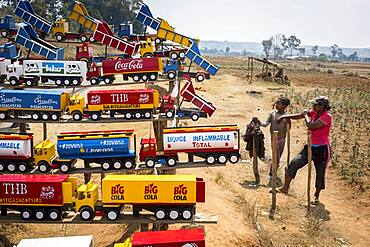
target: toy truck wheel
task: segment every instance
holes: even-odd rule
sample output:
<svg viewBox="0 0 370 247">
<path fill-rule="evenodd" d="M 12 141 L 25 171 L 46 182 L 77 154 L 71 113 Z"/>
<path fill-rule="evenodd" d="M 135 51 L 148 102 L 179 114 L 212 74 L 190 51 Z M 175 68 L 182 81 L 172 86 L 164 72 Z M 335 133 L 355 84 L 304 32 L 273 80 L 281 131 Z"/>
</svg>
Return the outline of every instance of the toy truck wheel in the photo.
<svg viewBox="0 0 370 247">
<path fill-rule="evenodd" d="M 18 165 L 18 170 L 21 172 L 25 172 L 26 171 L 28 166 L 27 165 L 26 163 L 22 162 Z"/>
<path fill-rule="evenodd" d="M 155 217 L 160 220 L 163 220 L 166 216 L 166 212 L 163 208 L 159 208 L 157 209 L 156 209 L 155 213 Z"/>
<path fill-rule="evenodd" d="M 90 36 L 89 39 L 89 41 L 92 43 L 96 41 L 94 39 L 93 36 Z"/>
<path fill-rule="evenodd" d="M 144 55 L 144 58 L 152 58 L 153 56 L 153 54 L 148 52 L 149 53 L 145 53 Z"/>
<path fill-rule="evenodd" d="M 141 76 L 142 81 L 147 81 L 148 79 L 148 75 L 145 74 Z"/>
<path fill-rule="evenodd" d="M 92 112 L 90 116 L 93 121 L 95 121 L 99 120 L 100 116 L 100 113 L 98 112 L 94 112 L 93 114 Z"/>
<path fill-rule="evenodd" d="M 84 35 L 83 34 L 80 38 L 81 42 L 86 42 L 87 41 L 87 37 Z"/>
<path fill-rule="evenodd" d="M 146 167 L 151 168 L 153 168 L 154 167 L 156 162 L 154 158 L 147 158 L 145 162 Z"/>
<path fill-rule="evenodd" d="M 55 84 L 58 86 L 62 86 L 63 83 L 61 79 L 57 79 L 56 81 L 55 79 Z"/>
<path fill-rule="evenodd" d="M 118 210 L 114 209 L 108 209 L 107 216 L 107 217 L 110 221 L 114 221 L 117 220 L 117 219 L 119 215 L 119 214 Z"/>
<path fill-rule="evenodd" d="M 107 160 L 105 160 L 101 163 L 103 164 L 101 165 L 103 170 L 110 170 L 112 164 L 111 161 Z"/>
<path fill-rule="evenodd" d="M 98 85 L 100 82 L 98 78 L 91 78 L 90 80 L 90 84 L 93 85 Z"/>
<path fill-rule="evenodd" d="M 46 121 L 50 119 L 50 114 L 46 112 L 45 112 L 41 114 L 42 119 L 45 121 Z"/>
<path fill-rule="evenodd" d="M 64 81 L 64 85 L 68 86 L 72 84 L 71 83 L 70 79 L 65 79 Z"/>
<path fill-rule="evenodd" d="M 227 156 L 224 154 L 220 154 L 218 157 L 218 162 L 221 164 L 225 164 L 227 161 Z"/>
<path fill-rule="evenodd" d="M 165 114 L 167 118 L 173 118 L 174 114 L 175 113 L 171 110 L 167 110 Z"/>
<path fill-rule="evenodd" d="M 9 79 L 9 83 L 13 86 L 17 86 L 19 83 L 19 82 L 18 78 L 14 77 L 10 77 Z"/>
<path fill-rule="evenodd" d="M 58 220 L 61 218 L 61 213 L 56 209 L 50 209 L 48 212 L 48 218 L 53 221 Z"/>
<path fill-rule="evenodd" d="M 136 119 L 140 119 L 142 115 L 140 112 L 136 112 L 134 115 Z"/>
<path fill-rule="evenodd" d="M 199 82 L 205 81 L 204 80 L 205 78 L 203 74 L 198 74 L 196 77 L 196 81 Z"/>
<path fill-rule="evenodd" d="M 150 81 L 154 81 L 157 80 L 157 74 L 154 73 L 150 75 Z"/>
<path fill-rule="evenodd" d="M 229 157 L 229 161 L 234 164 L 238 162 L 239 160 L 239 155 L 235 153 L 231 154 Z"/>
<path fill-rule="evenodd" d="M 119 170 L 122 168 L 122 161 L 118 160 L 114 161 L 113 165 L 114 169 Z"/>
<path fill-rule="evenodd" d="M 210 155 L 207 155 L 206 159 L 206 163 L 209 164 L 214 164 L 216 160 L 215 156 L 212 154 L 208 154 Z"/>
<path fill-rule="evenodd" d="M 30 220 L 32 217 L 32 211 L 30 209 L 26 208 L 21 210 L 21 214 L 20 214 L 22 219 L 25 220 Z"/>
<path fill-rule="evenodd" d="M 107 84 L 112 84 L 113 83 L 113 79 L 109 77 L 105 78 L 104 79 L 104 83 Z"/>
<path fill-rule="evenodd" d="M 193 214 L 191 209 L 190 208 L 186 208 L 182 210 L 182 218 L 186 220 L 190 220 L 192 218 Z"/>
<path fill-rule="evenodd" d="M 72 113 L 72 117 L 74 121 L 81 121 L 83 116 L 83 114 L 81 112 L 77 111 L 73 111 Z"/>
<path fill-rule="evenodd" d="M 178 210 L 176 209 L 171 209 L 169 213 L 169 217 L 171 220 L 175 220 L 179 218 L 180 214 Z"/>
<path fill-rule="evenodd" d="M 167 158 L 167 165 L 171 167 L 175 166 L 177 163 L 177 161 L 175 157 L 171 157 Z"/>
<path fill-rule="evenodd" d="M 80 211 L 80 218 L 85 221 L 88 221 L 94 218 L 95 217 L 95 213 L 92 208 L 88 207 L 82 207 Z"/>
<path fill-rule="evenodd" d="M 3 37 L 7 37 L 9 33 L 7 30 L 1 30 L 1 36 Z"/>
<path fill-rule="evenodd" d="M 33 84 L 33 80 L 31 79 L 27 79 L 25 83 L 27 86 L 31 87 Z"/>
<path fill-rule="evenodd" d="M 180 58 L 183 59 L 185 58 L 185 52 L 180 52 L 179 55 Z"/>
<path fill-rule="evenodd" d="M 48 163 L 45 161 L 40 161 L 38 164 L 38 169 L 41 173 L 45 173 L 50 171 L 50 167 Z"/>
<path fill-rule="evenodd" d="M 59 114 L 57 113 L 53 113 L 50 115 L 51 119 L 51 120 L 56 121 L 60 120 L 59 119 Z"/>
<path fill-rule="evenodd" d="M 191 118 L 193 121 L 197 121 L 199 119 L 199 115 L 197 113 L 193 113 L 191 116 Z"/>
<path fill-rule="evenodd" d="M 150 112 L 146 112 L 145 111 L 144 116 L 146 119 L 150 119 L 152 117 L 152 113 Z"/>
<path fill-rule="evenodd" d="M 33 120 L 39 120 L 40 118 L 40 114 L 37 112 L 32 113 L 32 116 L 31 116 Z"/>
<path fill-rule="evenodd" d="M 44 220 L 46 216 L 46 214 L 45 210 L 41 209 L 39 209 L 35 211 L 35 218 L 38 220 Z"/>
<path fill-rule="evenodd" d="M 159 38 L 155 38 L 155 44 L 160 44 L 161 43 L 161 39 Z"/>
<path fill-rule="evenodd" d="M 176 73 L 173 71 L 169 71 L 167 74 L 168 79 L 172 80 L 173 79 L 176 77 Z"/>
<path fill-rule="evenodd" d="M 132 114 L 129 112 L 128 111 L 125 115 L 126 120 L 127 119 L 131 119 L 132 118 Z"/>
<path fill-rule="evenodd" d="M 62 41 L 64 39 L 64 35 L 62 33 L 58 33 L 55 35 L 55 39 L 58 41 Z"/>
<path fill-rule="evenodd" d="M 73 80 L 72 78 L 72 85 L 76 86 L 80 84 L 81 82 L 78 78 L 74 78 Z"/>
<path fill-rule="evenodd" d="M 125 159 L 124 166 L 126 169 L 131 169 L 135 167 L 135 164 L 132 160 L 128 159 L 126 161 Z"/>
<path fill-rule="evenodd" d="M 133 79 L 135 82 L 139 82 L 140 80 L 140 76 L 139 75 L 135 75 L 134 74 Z"/>
<path fill-rule="evenodd" d="M 0 172 L 4 171 L 5 167 L 5 164 L 2 162 L 0 162 Z"/>
<path fill-rule="evenodd" d="M 0 120 L 2 120 L 6 119 L 7 115 L 6 112 L 0 112 Z"/>
<path fill-rule="evenodd" d="M 68 173 L 71 169 L 71 165 L 68 163 L 62 163 L 60 166 L 60 170 L 64 173 Z"/>
<path fill-rule="evenodd" d="M 177 60 L 178 56 L 177 53 L 171 53 L 170 55 L 171 59 L 176 60 Z"/>
<path fill-rule="evenodd" d="M 9 163 L 7 166 L 7 170 L 10 172 L 14 172 L 16 169 L 16 165 L 13 163 Z"/>
</svg>

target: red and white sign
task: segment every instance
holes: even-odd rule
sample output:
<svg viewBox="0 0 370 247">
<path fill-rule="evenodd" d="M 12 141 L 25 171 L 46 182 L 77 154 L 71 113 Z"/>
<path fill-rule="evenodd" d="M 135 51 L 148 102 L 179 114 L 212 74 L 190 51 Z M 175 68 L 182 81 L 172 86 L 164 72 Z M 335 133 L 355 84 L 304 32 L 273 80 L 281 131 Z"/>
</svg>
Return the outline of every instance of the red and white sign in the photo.
<svg viewBox="0 0 370 247">
<path fill-rule="evenodd" d="M 89 91 L 87 95 L 88 101 L 88 105 L 96 105 L 119 104 L 153 104 L 154 93 L 154 89 L 140 89 L 138 90 L 93 90 Z"/>
</svg>

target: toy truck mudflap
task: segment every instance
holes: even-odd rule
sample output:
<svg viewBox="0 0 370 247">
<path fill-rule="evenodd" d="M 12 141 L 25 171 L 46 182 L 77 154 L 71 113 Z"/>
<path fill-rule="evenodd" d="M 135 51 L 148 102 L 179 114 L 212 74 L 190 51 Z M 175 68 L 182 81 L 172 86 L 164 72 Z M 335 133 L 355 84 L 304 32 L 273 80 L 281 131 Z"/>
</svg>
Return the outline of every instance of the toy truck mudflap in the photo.
<svg viewBox="0 0 370 247">
<path fill-rule="evenodd" d="M 58 48 L 38 38 L 36 33 L 29 24 L 23 23 L 21 23 L 17 34 L 15 40 L 15 42 L 28 49 L 51 60 L 62 60 L 64 57 L 64 49 L 62 48 Z"/>
<path fill-rule="evenodd" d="M 219 68 L 216 66 L 212 64 L 200 55 L 200 52 L 198 46 L 196 42 L 192 40 L 190 40 L 191 45 L 187 51 L 185 55 L 185 56 L 198 65 L 203 69 L 210 73 L 212 75 L 216 75 Z"/>
</svg>

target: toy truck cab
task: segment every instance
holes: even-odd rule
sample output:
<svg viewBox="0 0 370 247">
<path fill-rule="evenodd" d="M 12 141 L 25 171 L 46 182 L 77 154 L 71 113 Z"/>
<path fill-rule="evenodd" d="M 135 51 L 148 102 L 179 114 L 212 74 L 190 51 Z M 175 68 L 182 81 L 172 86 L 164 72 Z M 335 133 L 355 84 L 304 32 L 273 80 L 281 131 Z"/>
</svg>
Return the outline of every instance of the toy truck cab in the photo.
<svg viewBox="0 0 370 247">
<path fill-rule="evenodd" d="M 55 143 L 50 141 L 49 139 L 48 139 L 44 141 L 35 146 L 34 151 L 34 162 L 37 166 L 39 170 L 40 171 L 44 173 L 50 171 L 52 167 L 51 165 L 56 158 L 57 154 L 56 155 L 56 150 Z"/>
<path fill-rule="evenodd" d="M 14 35 L 16 31 L 16 27 L 15 22 L 13 17 L 9 15 L 6 16 L 0 19 L 0 33 L 2 37 L 8 37 L 10 33 L 10 35 Z"/>
<path fill-rule="evenodd" d="M 98 186 L 90 181 L 89 183 L 81 185 L 77 190 L 77 197 L 75 201 L 74 207 L 76 212 L 80 212 L 80 217 L 84 220 L 90 220 L 94 218 L 95 216 L 95 209 L 97 205 L 98 197 Z"/>
<path fill-rule="evenodd" d="M 160 107 L 160 113 L 165 113 L 165 116 L 168 118 L 173 118 L 175 113 L 175 108 L 174 104 L 175 102 L 175 98 L 169 95 L 166 95 L 162 97 L 162 99 Z"/>
<path fill-rule="evenodd" d="M 69 26 L 68 22 L 64 19 L 59 19 L 61 20 L 57 20 L 53 23 L 52 30 L 52 36 L 58 41 L 62 41 L 65 39 L 65 35 L 69 30 Z"/>
<path fill-rule="evenodd" d="M 82 120 L 85 106 L 85 98 L 78 93 L 68 99 L 69 100 L 67 110 L 70 116 L 71 115 L 74 121 L 80 121 Z"/>
<path fill-rule="evenodd" d="M 139 158 L 141 162 L 145 162 L 146 166 L 151 168 L 154 167 L 157 159 L 156 139 L 154 138 L 142 138 L 141 141 L 140 145 L 141 145 L 140 149 Z"/>
<path fill-rule="evenodd" d="M 84 42 L 81 46 L 76 46 L 76 60 L 81 61 L 90 62 L 93 57 L 93 49 L 88 42 Z"/>
<path fill-rule="evenodd" d="M 154 49 L 153 44 L 151 38 L 147 38 L 146 41 L 140 43 L 140 53 L 141 57 L 145 58 L 149 58 L 154 56 Z"/>
</svg>

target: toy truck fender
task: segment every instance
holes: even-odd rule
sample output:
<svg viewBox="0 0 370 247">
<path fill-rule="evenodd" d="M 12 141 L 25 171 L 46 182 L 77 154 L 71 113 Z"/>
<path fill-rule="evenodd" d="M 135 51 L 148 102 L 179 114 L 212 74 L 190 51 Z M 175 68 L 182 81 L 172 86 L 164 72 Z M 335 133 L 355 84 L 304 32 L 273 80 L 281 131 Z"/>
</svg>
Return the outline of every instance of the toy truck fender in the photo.
<svg viewBox="0 0 370 247">
<path fill-rule="evenodd" d="M 40 111 L 46 111 L 44 110 L 52 111 L 56 111 L 61 112 L 66 108 L 70 94 L 61 90 L 47 90 L 49 91 L 41 90 L 0 90 L 0 110 L 17 110 Z"/>
<path fill-rule="evenodd" d="M 5 134 L 0 134 L 0 160 L 9 159 L 15 160 L 19 159 L 23 160 L 30 159 L 32 156 L 33 147 L 32 138 L 33 140 L 32 135 L 25 135 Z"/>
<path fill-rule="evenodd" d="M 71 205 L 77 185 L 77 178 L 69 178 L 68 175 L 2 175 L 0 179 L 0 205 L 2 206 L 6 205 L 19 206 L 56 206 Z"/>
</svg>

